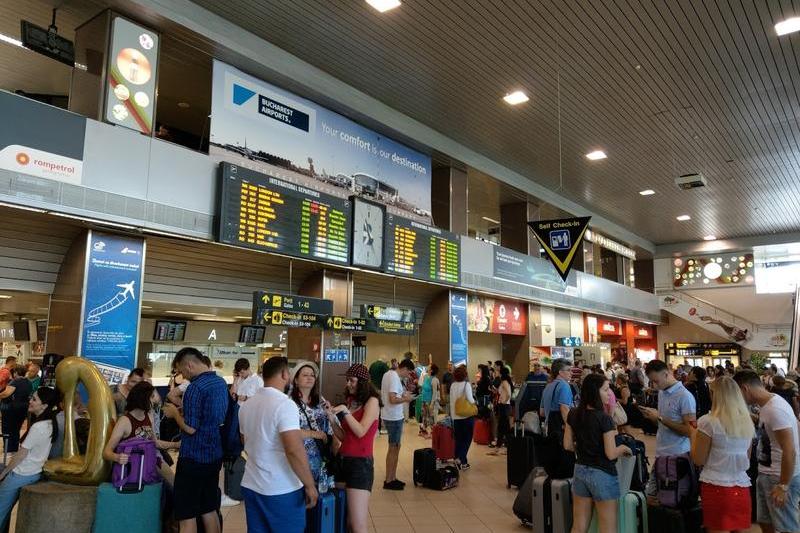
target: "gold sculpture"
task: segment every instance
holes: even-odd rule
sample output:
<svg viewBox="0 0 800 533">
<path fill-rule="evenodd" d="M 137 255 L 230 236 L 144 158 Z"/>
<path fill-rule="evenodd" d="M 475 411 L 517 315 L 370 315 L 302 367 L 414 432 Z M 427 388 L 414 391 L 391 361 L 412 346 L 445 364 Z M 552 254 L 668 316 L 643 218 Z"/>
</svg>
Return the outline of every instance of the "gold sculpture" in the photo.
<svg viewBox="0 0 800 533">
<path fill-rule="evenodd" d="M 64 399 L 64 427 L 63 458 L 50 460 L 45 464 L 44 471 L 47 477 L 52 480 L 75 485 L 97 485 L 108 480 L 110 473 L 110 464 L 102 458 L 103 449 L 110 435 L 116 416 L 116 410 L 111 391 L 105 379 L 91 361 L 77 356 L 71 356 L 62 360 L 56 367 L 56 383 Z M 79 382 L 83 383 L 89 394 L 88 409 L 91 422 L 86 452 L 84 456 L 79 455 L 73 420 L 74 402 L 75 393 Z"/>
</svg>

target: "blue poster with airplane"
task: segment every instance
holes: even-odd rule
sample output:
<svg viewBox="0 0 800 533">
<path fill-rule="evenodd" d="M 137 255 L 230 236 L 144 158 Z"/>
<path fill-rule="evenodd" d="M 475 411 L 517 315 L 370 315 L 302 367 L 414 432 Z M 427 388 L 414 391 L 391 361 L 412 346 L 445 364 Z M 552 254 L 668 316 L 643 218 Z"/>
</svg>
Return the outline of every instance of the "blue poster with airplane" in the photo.
<svg viewBox="0 0 800 533">
<path fill-rule="evenodd" d="M 467 319 L 467 294 L 459 291 L 450 291 L 450 361 L 456 366 L 464 364 L 466 366 L 468 360 Z"/>
<path fill-rule="evenodd" d="M 144 252 L 144 240 L 139 238 L 107 234 L 93 231 L 90 238 L 86 280 L 80 354 L 98 364 L 101 369 L 116 374 L 121 374 L 135 367 L 139 325 L 141 288 Z"/>
</svg>

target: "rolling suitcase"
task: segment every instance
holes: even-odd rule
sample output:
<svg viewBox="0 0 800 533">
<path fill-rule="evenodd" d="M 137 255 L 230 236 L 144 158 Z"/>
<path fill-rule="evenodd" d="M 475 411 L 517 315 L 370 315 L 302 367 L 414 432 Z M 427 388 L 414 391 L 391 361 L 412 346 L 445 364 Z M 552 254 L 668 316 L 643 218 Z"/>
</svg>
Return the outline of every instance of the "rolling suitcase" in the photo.
<svg viewBox="0 0 800 533">
<path fill-rule="evenodd" d="M 645 448 L 645 444 L 641 441 L 637 440 L 632 436 L 628 434 L 620 434 L 615 437 L 616 444 L 620 445 L 624 444 L 631 448 L 636 461 L 630 487 L 630 491 L 644 492 L 647 483 L 649 479 L 649 461 L 646 455 Z"/>
<path fill-rule="evenodd" d="M 572 503 L 571 480 L 567 479 L 555 479 L 551 481 L 551 490 L 550 488 L 551 501 L 552 532 L 567 532 L 571 531 L 573 522 Z"/>
<path fill-rule="evenodd" d="M 516 423 L 513 434 L 507 438 L 507 487 L 521 487 L 530 473 L 536 465 L 535 436 L 524 432 L 518 429 Z"/>
<path fill-rule="evenodd" d="M 317 504 L 314 508 L 307 511 L 306 529 L 306 533 L 335 533 L 336 529 L 336 498 L 333 492 L 320 493 Z"/>
<path fill-rule="evenodd" d="M 523 525 L 528 526 L 532 526 L 532 510 L 533 482 L 538 473 L 535 470 L 530 473 L 521 487 L 515 499 L 512 509 L 515 515 L 519 518 Z"/>
<path fill-rule="evenodd" d="M 699 507 L 695 507 L 689 510 L 681 510 L 668 508 L 660 506 L 649 506 L 647 510 L 648 533 L 700 533 L 703 531 L 702 520 L 702 509 Z"/>
<path fill-rule="evenodd" d="M 452 428 L 439 424 L 435 424 L 432 429 L 432 446 L 436 453 L 436 458 L 442 460 L 452 460 L 455 456 L 455 442 Z"/>
<path fill-rule="evenodd" d="M 335 497 L 335 533 L 347 533 L 347 508 L 346 491 L 343 489 L 331 489 Z"/>
<path fill-rule="evenodd" d="M 452 465 L 447 465 L 436 469 L 430 474 L 425 485 L 428 488 L 435 490 L 443 491 L 457 486 L 459 479 L 459 473 L 457 468 Z"/>
<path fill-rule="evenodd" d="M 161 511 L 162 483 L 143 485 L 140 491 L 132 492 L 121 492 L 110 483 L 102 483 L 97 490 L 95 517 L 91 533 L 115 533 L 121 531 L 120 525 L 120 518 L 125 516 L 124 531 L 134 533 L 149 533 L 161 530 Z M 130 512 L 133 508 L 136 512 Z"/>
<path fill-rule="evenodd" d="M 646 498 L 643 492 L 629 491 L 625 496 L 620 499 L 618 518 L 618 531 L 621 533 L 649 533 L 648 514 L 648 508 Z"/>
<path fill-rule="evenodd" d="M 491 440 L 491 425 L 489 420 L 478 418 L 475 422 L 473 437 L 474 443 L 482 445 L 488 445 Z"/>
<path fill-rule="evenodd" d="M 246 461 L 242 456 L 238 456 L 235 461 L 223 463 L 224 477 L 224 491 L 226 495 L 235 500 L 240 501 L 244 500 L 241 490 L 241 484 L 245 469 Z"/>
<path fill-rule="evenodd" d="M 532 485 L 532 524 L 534 533 L 553 533 L 552 516 L 551 479 L 548 475 L 534 477 Z"/>
<path fill-rule="evenodd" d="M 429 477 L 436 469 L 436 456 L 435 451 L 431 448 L 424 448 L 422 449 L 415 450 L 413 460 L 413 481 L 416 486 L 425 485 Z"/>
</svg>

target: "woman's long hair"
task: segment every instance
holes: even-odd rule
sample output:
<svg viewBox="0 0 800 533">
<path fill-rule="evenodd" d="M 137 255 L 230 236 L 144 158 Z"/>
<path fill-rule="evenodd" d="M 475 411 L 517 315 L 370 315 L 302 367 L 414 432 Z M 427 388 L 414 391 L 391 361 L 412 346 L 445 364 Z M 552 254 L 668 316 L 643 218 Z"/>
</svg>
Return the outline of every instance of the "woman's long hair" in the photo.
<svg viewBox="0 0 800 533">
<path fill-rule="evenodd" d="M 37 423 L 50 420 L 52 422 L 51 443 L 54 443 L 57 439 L 59 432 L 56 416 L 59 411 L 59 394 L 55 389 L 48 387 L 41 387 L 33 394 L 38 395 L 39 400 L 46 405 L 45 410 L 39 415 L 34 417 L 30 425 L 21 439 L 21 442 L 24 442 L 29 432 L 31 427 Z"/>
<path fill-rule="evenodd" d="M 581 387 L 580 402 L 578 408 L 578 418 L 581 419 L 584 415 L 587 409 L 591 408 L 595 410 L 602 411 L 604 407 L 600 391 L 607 379 L 605 375 L 595 374 L 590 374 L 584 378 Z"/>
<path fill-rule="evenodd" d="M 728 437 L 734 437 L 752 439 L 754 435 L 754 426 L 740 389 L 736 382 L 728 376 L 718 377 L 711 385 L 712 397 L 712 404 L 710 415 L 718 419 Z"/>
<path fill-rule="evenodd" d="M 314 371 L 315 381 L 313 386 L 309 394 L 309 401 L 308 406 L 315 409 L 319 404 L 320 400 L 319 385 L 319 381 L 317 373 L 311 365 L 306 364 L 296 370 L 291 385 L 291 398 L 298 404 L 303 401 L 302 398 L 302 393 L 297 383 L 300 373 L 304 368 L 309 368 Z"/>
<path fill-rule="evenodd" d="M 373 397 L 378 399 L 379 405 L 381 408 L 383 406 L 380 392 L 375 387 L 370 380 L 358 379 L 358 383 L 354 394 L 349 394 L 349 388 L 346 392 L 346 396 L 353 402 L 354 402 L 360 406 L 365 406 L 368 400 Z"/>
</svg>

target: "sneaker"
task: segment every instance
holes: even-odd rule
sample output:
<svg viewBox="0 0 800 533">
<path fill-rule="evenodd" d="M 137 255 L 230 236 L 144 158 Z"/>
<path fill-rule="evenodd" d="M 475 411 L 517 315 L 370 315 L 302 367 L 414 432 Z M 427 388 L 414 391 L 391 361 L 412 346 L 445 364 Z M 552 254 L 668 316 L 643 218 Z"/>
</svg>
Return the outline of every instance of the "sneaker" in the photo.
<svg viewBox="0 0 800 533">
<path fill-rule="evenodd" d="M 220 502 L 221 507 L 230 507 L 239 505 L 241 502 L 237 500 L 231 498 L 227 495 L 223 493 L 221 500 L 221 504 Z"/>
<path fill-rule="evenodd" d="M 387 435 L 388 433 L 389 432 L 385 429 L 381 429 L 379 432 L 380 435 Z"/>
<path fill-rule="evenodd" d="M 390 482 L 384 482 L 383 487 L 386 490 L 403 491 L 406 485 L 398 480 L 394 480 Z"/>
</svg>

